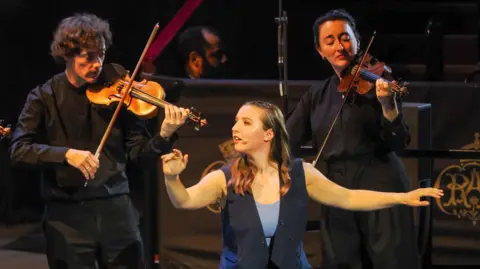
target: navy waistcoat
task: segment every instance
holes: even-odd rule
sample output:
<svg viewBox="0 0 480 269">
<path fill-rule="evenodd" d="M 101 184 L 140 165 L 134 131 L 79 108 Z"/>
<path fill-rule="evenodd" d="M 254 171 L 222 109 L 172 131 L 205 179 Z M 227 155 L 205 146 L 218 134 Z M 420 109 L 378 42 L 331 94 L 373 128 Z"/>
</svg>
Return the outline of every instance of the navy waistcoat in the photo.
<svg viewBox="0 0 480 269">
<path fill-rule="evenodd" d="M 233 187 L 228 186 L 225 206 L 221 213 L 222 223 L 223 245 L 220 268 L 225 269 L 235 268 L 254 269 L 263 269 L 269 267 L 286 269 L 297 268 L 311 268 L 306 259 L 301 259 L 301 256 L 305 257 L 303 251 L 302 241 L 307 221 L 307 210 L 308 194 L 306 188 L 302 159 L 294 159 L 289 173 L 292 183 L 288 193 L 280 198 L 280 209 L 277 229 L 268 249 L 253 195 L 247 191 L 244 196 L 235 194 Z M 230 167 L 225 165 L 222 169 L 228 182 L 231 176 Z"/>
</svg>

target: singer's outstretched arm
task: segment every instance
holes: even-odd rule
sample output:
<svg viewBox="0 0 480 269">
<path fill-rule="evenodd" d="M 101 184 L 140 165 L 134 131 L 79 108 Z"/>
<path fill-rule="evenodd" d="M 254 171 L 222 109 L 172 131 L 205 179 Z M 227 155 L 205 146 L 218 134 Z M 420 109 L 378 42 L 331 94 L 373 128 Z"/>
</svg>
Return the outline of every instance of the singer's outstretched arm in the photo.
<svg viewBox="0 0 480 269">
<path fill-rule="evenodd" d="M 357 211 L 368 211 L 381 209 L 391 207 L 396 205 L 423 206 L 429 205 L 429 202 L 420 200 L 423 197 L 430 197 L 439 198 L 443 195 L 443 191 L 435 188 L 426 188 L 418 189 L 408 192 L 382 192 L 366 190 L 354 190 L 345 188 L 331 181 L 327 178 L 311 164 L 303 162 L 308 195 L 314 200 L 320 203 L 348 210 Z"/>
<path fill-rule="evenodd" d="M 176 208 L 189 209 L 197 209 L 205 207 L 226 196 L 226 181 L 224 173 L 219 169 L 208 174 L 200 180 L 200 182 L 186 189 L 181 181 L 179 175 L 165 175 L 165 183 L 169 197 L 172 203 Z"/>
</svg>

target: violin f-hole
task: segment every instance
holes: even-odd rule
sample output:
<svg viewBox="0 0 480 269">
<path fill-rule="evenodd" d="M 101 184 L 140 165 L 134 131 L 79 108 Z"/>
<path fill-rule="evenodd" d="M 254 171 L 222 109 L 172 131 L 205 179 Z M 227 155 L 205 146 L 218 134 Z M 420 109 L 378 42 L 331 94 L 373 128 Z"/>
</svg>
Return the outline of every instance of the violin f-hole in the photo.
<svg viewBox="0 0 480 269">
<path fill-rule="evenodd" d="M 123 97 L 121 95 L 117 93 L 118 94 L 116 94 L 109 95 L 108 99 L 109 97 L 109 100 L 112 100 L 113 97 L 119 98 Z"/>
</svg>

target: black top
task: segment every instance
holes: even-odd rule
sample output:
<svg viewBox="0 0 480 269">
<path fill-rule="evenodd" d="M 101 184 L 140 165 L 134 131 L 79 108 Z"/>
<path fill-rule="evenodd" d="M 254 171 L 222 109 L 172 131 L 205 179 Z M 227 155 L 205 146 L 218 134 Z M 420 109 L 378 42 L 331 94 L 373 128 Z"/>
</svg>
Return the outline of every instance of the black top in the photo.
<svg viewBox="0 0 480 269">
<path fill-rule="evenodd" d="M 138 120 L 135 115 L 129 112 L 123 106 L 100 155 L 100 167 L 97 171 L 95 179 L 89 181 L 88 187 L 84 187 L 85 178 L 81 172 L 76 168 L 67 164 L 65 157 L 68 148 L 80 150 L 89 150 L 94 154 L 101 140 L 114 113 L 113 109 L 90 103 L 85 93 L 86 87 L 76 88 L 67 79 L 65 73 L 60 73 L 53 77 L 44 84 L 35 88 L 29 93 L 27 100 L 21 113 L 11 141 L 10 150 L 11 159 L 13 164 L 41 165 L 43 170 L 42 177 L 42 196 L 48 200 L 80 201 L 129 193 L 128 180 L 125 172 L 127 161 L 139 162 L 153 165 L 158 156 L 171 151 L 173 141 L 169 143 L 157 134 L 152 139 L 146 135 L 148 133 L 143 122 Z"/>
<path fill-rule="evenodd" d="M 352 91 L 348 97 L 323 151 L 320 159 L 331 161 L 337 159 L 354 159 L 368 154 L 381 155 L 406 147 L 411 139 L 408 128 L 404 121 L 401 111 L 401 104 L 398 100 L 398 105 L 400 113 L 392 123 L 383 116 L 381 105 L 375 95 L 375 91 L 373 90 L 364 96 Z M 290 144 L 294 155 L 298 155 L 299 148 L 311 139 L 314 149 L 319 150 L 342 103 L 342 94 L 337 89 L 340 80 L 336 74 L 311 87 L 304 95 L 287 121 L 287 129 L 290 136 Z"/>
</svg>

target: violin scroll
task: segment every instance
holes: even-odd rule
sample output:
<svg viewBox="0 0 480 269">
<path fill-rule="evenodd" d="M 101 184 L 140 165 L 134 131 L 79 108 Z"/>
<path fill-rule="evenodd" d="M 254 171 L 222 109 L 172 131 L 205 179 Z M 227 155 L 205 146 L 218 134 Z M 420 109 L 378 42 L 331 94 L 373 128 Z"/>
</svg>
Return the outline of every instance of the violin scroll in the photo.
<svg viewBox="0 0 480 269">
<path fill-rule="evenodd" d="M 202 112 L 197 112 L 195 108 L 194 107 L 190 107 L 189 110 L 190 111 L 187 120 L 186 124 L 192 124 L 195 126 L 193 127 L 195 131 L 199 131 L 201 127 L 207 125 L 207 121 Z"/>
</svg>

